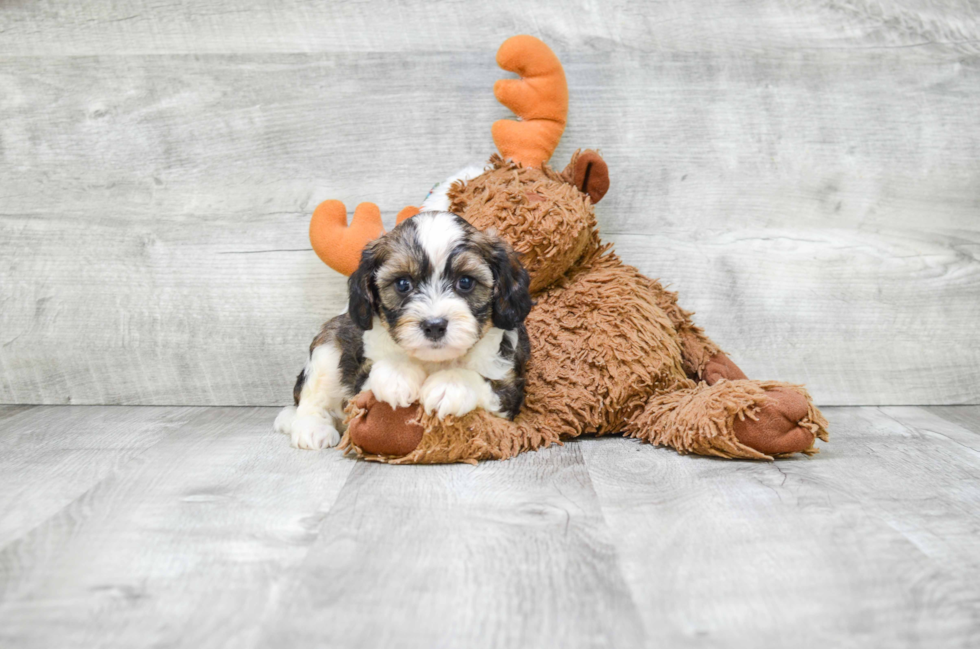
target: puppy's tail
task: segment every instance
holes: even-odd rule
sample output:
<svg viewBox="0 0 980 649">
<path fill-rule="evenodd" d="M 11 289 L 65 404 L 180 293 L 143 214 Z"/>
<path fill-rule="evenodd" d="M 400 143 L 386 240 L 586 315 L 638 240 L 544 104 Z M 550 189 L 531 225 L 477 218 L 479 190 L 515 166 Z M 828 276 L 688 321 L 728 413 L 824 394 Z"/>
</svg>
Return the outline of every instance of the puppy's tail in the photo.
<svg viewBox="0 0 980 649">
<path fill-rule="evenodd" d="M 286 406 L 280 411 L 275 420 L 273 426 L 275 431 L 280 433 L 289 435 L 291 433 L 293 422 L 296 416 L 297 409 L 296 406 Z"/>
</svg>

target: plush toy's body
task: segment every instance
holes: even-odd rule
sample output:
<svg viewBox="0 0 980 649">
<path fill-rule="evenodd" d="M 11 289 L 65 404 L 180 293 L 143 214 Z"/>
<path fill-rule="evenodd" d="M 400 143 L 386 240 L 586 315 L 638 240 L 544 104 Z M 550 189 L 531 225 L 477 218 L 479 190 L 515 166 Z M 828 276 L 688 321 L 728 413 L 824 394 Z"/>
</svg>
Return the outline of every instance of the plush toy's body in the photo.
<svg viewBox="0 0 980 649">
<path fill-rule="evenodd" d="M 502 67 L 519 72 L 523 79 L 499 82 L 495 90 L 499 99 L 524 118 L 523 122 L 498 122 L 494 128 L 495 141 L 508 160 L 494 155 L 486 172 L 452 185 L 447 194 L 449 209 L 480 229 L 495 228 L 521 255 L 532 279 L 531 290 L 536 303 L 525 323 L 532 343 L 524 409 L 513 422 L 477 410 L 461 418 L 438 419 L 415 408 L 394 410 L 364 394 L 349 405 L 349 428 L 341 445 L 369 459 L 398 463 L 468 462 L 505 458 L 586 433 L 623 434 L 691 453 L 733 458 L 767 459 L 796 452 L 813 453 L 815 438 L 826 439 L 826 423 L 801 386 L 748 380 L 676 303 L 676 295 L 621 261 L 599 238 L 593 208 L 610 186 L 606 165 L 595 151 L 578 152 L 562 174 L 545 165 L 564 124 L 564 77 L 556 58 L 539 40 L 524 36 L 508 40 L 497 55 Z M 317 252 L 328 261 L 332 253 L 319 245 Z"/>
</svg>

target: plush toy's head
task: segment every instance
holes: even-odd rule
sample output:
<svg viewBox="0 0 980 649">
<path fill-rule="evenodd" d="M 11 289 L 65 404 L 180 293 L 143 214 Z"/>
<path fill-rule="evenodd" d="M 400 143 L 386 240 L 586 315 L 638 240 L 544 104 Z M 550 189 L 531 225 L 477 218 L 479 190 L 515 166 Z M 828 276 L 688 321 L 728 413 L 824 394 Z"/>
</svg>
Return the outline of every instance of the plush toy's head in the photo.
<svg viewBox="0 0 980 649">
<path fill-rule="evenodd" d="M 565 173 L 559 174 L 543 164 L 541 168 L 524 167 L 496 156 L 491 159 L 491 170 L 463 184 L 458 184 L 449 190 L 450 209 L 480 230 L 494 229 L 522 255 L 521 260 L 531 277 L 531 293 L 545 288 L 566 272 L 584 253 L 598 243 L 592 197 L 588 190 L 598 199 L 608 186 L 608 176 L 605 164 L 595 151 L 575 153 Z M 574 184 L 577 173 L 580 184 Z"/>
</svg>

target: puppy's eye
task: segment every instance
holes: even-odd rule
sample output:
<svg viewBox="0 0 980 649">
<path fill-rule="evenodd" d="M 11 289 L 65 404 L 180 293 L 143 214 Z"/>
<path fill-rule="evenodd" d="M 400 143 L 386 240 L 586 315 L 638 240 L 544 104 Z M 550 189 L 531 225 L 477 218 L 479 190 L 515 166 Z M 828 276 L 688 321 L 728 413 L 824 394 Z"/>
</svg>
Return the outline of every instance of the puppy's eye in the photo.
<svg viewBox="0 0 980 649">
<path fill-rule="evenodd" d="M 408 293 L 412 290 L 413 286 L 411 279 L 404 277 L 400 277 L 394 283 L 395 288 L 398 293 L 404 295 Z"/>
<path fill-rule="evenodd" d="M 456 283 L 456 287 L 459 292 L 466 293 L 472 291 L 475 285 L 475 280 L 471 277 L 467 276 L 463 276 L 458 279 Z"/>
</svg>

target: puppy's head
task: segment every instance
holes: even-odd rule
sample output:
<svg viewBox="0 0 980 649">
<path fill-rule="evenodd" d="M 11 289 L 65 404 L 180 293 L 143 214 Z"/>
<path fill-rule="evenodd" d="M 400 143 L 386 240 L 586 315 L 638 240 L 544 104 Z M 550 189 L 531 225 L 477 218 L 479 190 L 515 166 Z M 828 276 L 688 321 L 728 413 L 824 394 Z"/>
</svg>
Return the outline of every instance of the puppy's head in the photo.
<svg viewBox="0 0 980 649">
<path fill-rule="evenodd" d="M 442 362 L 461 356 L 473 346 L 491 326 L 507 330 L 516 328 L 527 316 L 532 304 L 529 292 L 529 277 L 512 248 L 495 234 L 478 230 L 456 215 L 446 212 L 423 212 L 405 221 L 393 230 L 368 244 L 363 253 L 359 267 L 349 279 L 350 316 L 362 329 L 371 329 L 375 315 L 398 345 L 410 355 L 423 361 Z"/>
</svg>

